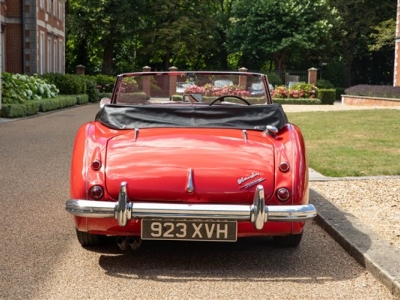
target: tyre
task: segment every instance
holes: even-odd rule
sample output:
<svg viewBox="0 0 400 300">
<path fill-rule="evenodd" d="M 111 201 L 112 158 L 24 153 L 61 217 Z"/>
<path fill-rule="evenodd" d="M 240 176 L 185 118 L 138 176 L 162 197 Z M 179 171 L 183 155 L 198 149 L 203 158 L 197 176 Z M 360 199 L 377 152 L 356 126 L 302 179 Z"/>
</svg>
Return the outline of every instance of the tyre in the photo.
<svg viewBox="0 0 400 300">
<path fill-rule="evenodd" d="M 290 248 L 297 247 L 300 243 L 302 238 L 303 232 L 302 233 L 285 236 L 274 236 L 273 238 L 277 246 L 284 247 Z"/>
<path fill-rule="evenodd" d="M 102 242 L 102 238 L 104 238 L 100 235 L 91 234 L 87 232 L 83 232 L 76 229 L 76 232 L 79 243 L 84 247 L 91 247 L 100 245 Z"/>
</svg>

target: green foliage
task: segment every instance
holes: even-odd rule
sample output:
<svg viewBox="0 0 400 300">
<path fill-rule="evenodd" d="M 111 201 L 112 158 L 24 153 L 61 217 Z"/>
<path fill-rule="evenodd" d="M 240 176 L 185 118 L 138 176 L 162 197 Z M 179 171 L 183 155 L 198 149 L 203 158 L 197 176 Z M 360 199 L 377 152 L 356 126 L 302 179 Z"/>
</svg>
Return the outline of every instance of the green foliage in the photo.
<svg viewBox="0 0 400 300">
<path fill-rule="evenodd" d="M 368 46 L 370 47 L 368 47 L 370 51 L 378 51 L 382 49 L 384 47 L 388 46 L 392 49 L 393 49 L 395 45 L 395 41 L 393 37 L 396 35 L 396 20 L 394 18 L 387 20 L 383 21 L 377 26 L 372 26 L 371 29 L 375 31 L 370 34 L 370 36 L 373 40 L 373 43 Z"/>
<path fill-rule="evenodd" d="M 317 89 L 314 85 L 306 83 L 300 82 L 294 84 L 289 88 L 288 88 L 284 86 L 279 86 L 275 87 L 275 88 L 272 95 L 273 98 L 290 98 L 297 99 L 312 98 L 316 98 Z"/>
<path fill-rule="evenodd" d="M 81 95 L 77 95 L 76 98 L 76 104 L 83 105 L 81 104 L 85 104 L 89 102 L 89 95 L 88 94 L 85 94 Z M 97 100 L 93 101 L 90 101 L 91 102 L 95 102 L 99 101 L 98 94 L 96 94 L 97 96 Z"/>
<path fill-rule="evenodd" d="M 82 101 L 98 102 L 99 100 L 99 92 L 97 84 L 95 80 L 91 79 L 92 78 L 88 76 L 84 76 L 84 78 L 86 85 L 86 93 L 87 99 Z M 79 99 L 77 104 L 82 104 L 80 103 L 79 103 Z"/>
<path fill-rule="evenodd" d="M 334 86 L 329 80 L 319 79 L 321 80 L 317 80 L 317 82 L 316 86 L 319 88 L 325 89 L 329 89 L 334 88 Z"/>
<path fill-rule="evenodd" d="M 116 81 L 114 76 L 109 76 L 100 74 L 93 76 L 93 77 L 97 84 L 97 87 L 100 93 L 111 93 L 113 89 L 115 82 Z"/>
<path fill-rule="evenodd" d="M 322 102 L 318 99 L 314 98 L 303 98 L 299 99 L 291 98 L 273 98 L 273 103 L 296 105 L 320 105 L 321 103 Z"/>
<path fill-rule="evenodd" d="M 42 79 L 43 78 L 52 83 L 59 89 L 60 94 L 67 95 L 71 95 L 82 94 L 86 93 L 86 82 L 84 76 L 71 74 L 48 73 L 42 75 Z"/>
<path fill-rule="evenodd" d="M 29 101 L 31 102 L 26 102 L 23 104 L 18 103 L 16 104 L 3 104 L 2 106 L 1 113 L 1 117 L 6 118 L 15 118 L 24 117 L 37 114 L 39 110 L 39 106 L 33 101 Z"/>
<path fill-rule="evenodd" d="M 48 99 L 36 100 L 35 102 L 39 108 L 39 112 L 46 112 L 64 108 L 68 107 L 73 106 L 76 104 L 77 100 L 77 96 L 73 95 L 61 95 L 53 99 Z M 82 95 L 86 97 L 88 96 L 84 95 Z"/>
<path fill-rule="evenodd" d="M 6 104 L 13 104 L 22 103 L 27 100 L 39 100 L 43 98 L 54 98 L 59 92 L 55 85 L 51 84 L 44 80 L 35 76 L 30 76 L 18 74 L 12 74 L 4 72 L 2 74 L 2 102 Z"/>
<path fill-rule="evenodd" d="M 320 99 L 322 104 L 326 104 L 333 105 L 335 101 L 336 97 L 336 90 L 334 89 L 318 89 L 317 95 L 318 99 Z"/>
<path fill-rule="evenodd" d="M 249 68 L 254 68 L 249 63 L 249 58 L 254 61 L 266 62 L 271 56 L 277 71 L 281 72 L 284 68 L 287 56 L 295 52 L 299 52 L 303 54 L 320 49 L 324 44 L 316 42 L 327 37 L 332 26 L 328 20 L 332 18 L 331 11 L 324 0 L 309 0 L 299 1 L 295 0 L 285 1 L 278 1 L 262 0 L 258 1 L 248 0 L 233 1 L 231 23 L 228 33 L 228 49 L 232 52 L 239 52 L 242 56 L 242 64 Z"/>
<path fill-rule="evenodd" d="M 270 73 L 267 74 L 267 75 L 269 83 L 273 85 L 274 87 L 277 86 L 282 85 L 282 81 L 278 74 L 277 74 L 274 72 Z"/>
</svg>

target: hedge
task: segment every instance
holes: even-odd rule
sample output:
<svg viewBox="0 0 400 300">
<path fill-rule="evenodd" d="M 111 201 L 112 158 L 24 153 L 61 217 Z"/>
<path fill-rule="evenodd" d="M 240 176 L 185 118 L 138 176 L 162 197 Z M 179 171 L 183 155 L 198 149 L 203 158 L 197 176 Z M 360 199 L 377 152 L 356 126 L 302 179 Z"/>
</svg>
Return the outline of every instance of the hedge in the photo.
<svg viewBox="0 0 400 300">
<path fill-rule="evenodd" d="M 37 104 L 32 101 L 21 104 L 3 104 L 1 110 L 1 117 L 8 118 L 13 118 L 24 117 L 34 115 L 38 113 L 39 111 L 39 107 Z"/>
<path fill-rule="evenodd" d="M 336 90 L 334 89 L 319 89 L 318 92 L 318 97 L 321 101 L 322 104 L 326 104 L 333 105 L 335 101 L 336 97 Z"/>
<path fill-rule="evenodd" d="M 321 104 L 321 100 L 314 98 L 273 98 L 273 103 L 287 104 L 294 105 L 319 105 Z"/>
<path fill-rule="evenodd" d="M 77 104 L 84 104 L 88 102 L 88 94 L 82 94 L 80 95 L 60 95 L 55 98 L 48 99 L 34 100 L 25 101 L 23 104 L 2 104 L 1 117 L 8 118 L 13 118 L 24 117 L 37 114 L 39 112 L 46 112 L 55 110 L 76 105 Z"/>
</svg>

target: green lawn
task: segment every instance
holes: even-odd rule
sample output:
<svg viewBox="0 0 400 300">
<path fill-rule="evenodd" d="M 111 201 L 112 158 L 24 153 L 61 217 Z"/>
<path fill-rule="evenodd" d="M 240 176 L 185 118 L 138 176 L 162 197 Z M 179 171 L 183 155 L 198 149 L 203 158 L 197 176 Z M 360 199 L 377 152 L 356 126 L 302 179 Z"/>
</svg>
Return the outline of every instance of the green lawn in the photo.
<svg viewBox="0 0 400 300">
<path fill-rule="evenodd" d="M 306 143 L 308 162 L 310 167 L 324 175 L 333 177 L 354 176 L 400 175 L 400 110 L 377 110 L 337 111 L 325 112 L 287 113 L 290 122 L 299 126 L 303 133 Z"/>
</svg>

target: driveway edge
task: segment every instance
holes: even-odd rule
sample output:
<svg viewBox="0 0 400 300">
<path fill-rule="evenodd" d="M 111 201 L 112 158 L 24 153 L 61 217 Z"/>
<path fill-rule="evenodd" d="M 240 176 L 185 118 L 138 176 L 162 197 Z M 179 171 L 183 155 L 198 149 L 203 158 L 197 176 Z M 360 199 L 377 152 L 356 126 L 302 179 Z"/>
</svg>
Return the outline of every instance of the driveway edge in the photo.
<svg viewBox="0 0 400 300">
<path fill-rule="evenodd" d="M 314 221 L 324 230 L 340 245 L 362 266 L 368 271 L 384 285 L 386 286 L 395 297 L 400 299 L 400 250 L 382 239 L 373 231 L 354 216 L 341 210 L 331 202 L 310 188 L 310 201 L 316 208 L 318 214 Z"/>
</svg>

